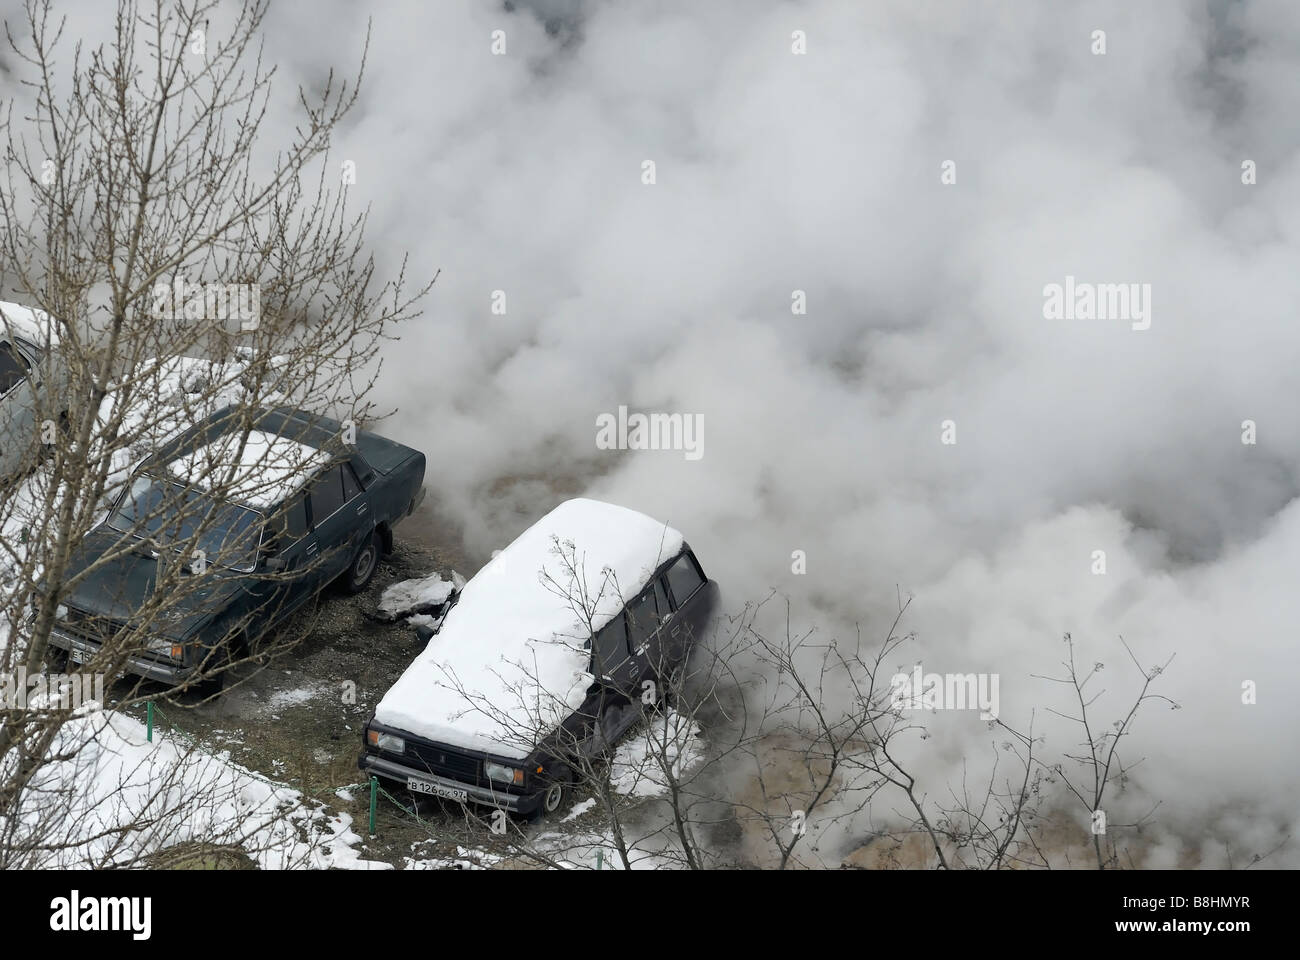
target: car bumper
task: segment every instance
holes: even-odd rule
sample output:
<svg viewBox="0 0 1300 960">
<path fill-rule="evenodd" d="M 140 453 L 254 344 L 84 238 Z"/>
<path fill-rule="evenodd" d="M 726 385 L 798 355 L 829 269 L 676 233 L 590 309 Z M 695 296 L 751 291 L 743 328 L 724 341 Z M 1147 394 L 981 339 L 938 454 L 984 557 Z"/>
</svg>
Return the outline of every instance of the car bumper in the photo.
<svg viewBox="0 0 1300 960">
<path fill-rule="evenodd" d="M 491 807 L 526 816 L 533 812 L 541 805 L 542 793 L 527 795 L 514 794 L 443 777 L 398 763 L 384 757 L 364 752 L 358 760 L 358 768 L 370 774 L 399 782 L 405 785 L 412 779 L 453 790 L 462 790 L 466 792 L 468 802 Z"/>
<path fill-rule="evenodd" d="M 152 680 L 173 685 L 182 682 L 194 673 L 194 668 L 178 664 L 172 665 L 141 657 L 129 657 L 125 665 L 125 671 Z M 49 641 L 52 646 L 68 651 L 70 658 L 75 662 L 83 662 L 98 654 L 99 649 L 97 645 L 54 629 L 50 635 Z"/>
</svg>

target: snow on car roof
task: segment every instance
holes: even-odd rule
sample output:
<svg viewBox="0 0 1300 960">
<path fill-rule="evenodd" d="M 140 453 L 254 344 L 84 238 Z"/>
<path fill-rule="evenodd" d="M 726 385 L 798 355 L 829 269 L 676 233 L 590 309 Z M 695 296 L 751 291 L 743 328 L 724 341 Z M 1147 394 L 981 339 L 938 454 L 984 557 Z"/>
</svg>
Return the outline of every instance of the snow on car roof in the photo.
<svg viewBox="0 0 1300 960">
<path fill-rule="evenodd" d="M 249 431 L 243 449 L 238 450 L 243 431 L 236 430 L 221 436 L 212 442 L 180 456 L 166 464 L 168 471 L 180 481 L 209 490 L 229 478 L 226 495 L 228 499 L 259 509 L 268 509 L 282 501 L 305 483 L 319 467 L 331 459 L 325 451 L 289 438 L 258 430 Z"/>
<path fill-rule="evenodd" d="M 378 723 L 438 742 L 512 758 L 526 757 L 535 744 L 582 704 L 590 684 L 588 634 L 578 610 L 590 611 L 591 628 L 598 631 L 643 587 L 658 566 L 681 551 L 684 541 L 680 532 L 632 509 L 587 499 L 565 501 L 529 528 L 467 583 L 440 630 L 382 699 L 375 710 Z M 588 599 L 573 606 L 565 596 L 577 596 L 562 553 L 574 559 L 585 580 Z"/>
<path fill-rule="evenodd" d="M 9 330 L 41 347 L 46 346 L 47 340 L 52 344 L 58 344 L 58 336 L 56 326 L 45 311 L 10 302 L 0 301 L 0 338 L 5 337 Z"/>
</svg>

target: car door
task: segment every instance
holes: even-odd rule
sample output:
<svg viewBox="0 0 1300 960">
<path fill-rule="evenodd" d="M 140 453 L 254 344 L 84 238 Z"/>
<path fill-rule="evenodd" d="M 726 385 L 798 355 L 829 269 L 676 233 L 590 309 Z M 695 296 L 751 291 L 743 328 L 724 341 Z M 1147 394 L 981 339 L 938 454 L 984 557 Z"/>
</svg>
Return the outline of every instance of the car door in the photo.
<svg viewBox="0 0 1300 960">
<path fill-rule="evenodd" d="M 629 654 L 627 621 L 625 612 L 621 612 L 597 633 L 592 650 L 592 674 L 602 686 L 626 694 L 631 688 L 627 672 Z"/>
<path fill-rule="evenodd" d="M 372 534 L 368 497 L 362 489 L 350 465 L 346 461 L 332 465 L 314 478 L 308 489 L 309 510 L 311 527 L 305 549 L 311 568 L 314 589 L 321 590 L 347 570 L 364 536 Z"/>
<path fill-rule="evenodd" d="M 258 585 L 254 591 L 258 601 L 256 628 L 265 629 L 300 605 L 312 592 L 312 582 L 306 555 L 308 525 L 305 493 L 299 492 L 270 516 L 263 535 L 262 554 L 276 559 L 277 570 L 258 569 Z"/>
<path fill-rule="evenodd" d="M 662 640 L 672 618 L 672 612 L 667 593 L 661 577 L 656 576 L 628 606 L 630 664 L 623 672 L 635 687 L 638 698 L 644 691 L 643 683 L 671 674 L 672 664 L 665 660 L 666 652 Z"/>
<path fill-rule="evenodd" d="M 609 750 L 640 715 L 634 673 L 629 669 L 635 666 L 628 644 L 628 621 L 626 612 L 621 612 L 596 634 L 592 648 L 591 670 L 596 681 L 582 709 L 586 739 L 582 752 L 591 755 Z"/>
<path fill-rule="evenodd" d="M 709 596 L 708 581 L 692 552 L 687 548 L 664 573 L 663 578 L 668 588 L 674 611 L 671 623 L 667 624 L 661 638 L 664 659 L 674 663 L 682 663 L 689 652 L 689 648 L 699 634 L 703 633 L 708 615 Z"/>
</svg>

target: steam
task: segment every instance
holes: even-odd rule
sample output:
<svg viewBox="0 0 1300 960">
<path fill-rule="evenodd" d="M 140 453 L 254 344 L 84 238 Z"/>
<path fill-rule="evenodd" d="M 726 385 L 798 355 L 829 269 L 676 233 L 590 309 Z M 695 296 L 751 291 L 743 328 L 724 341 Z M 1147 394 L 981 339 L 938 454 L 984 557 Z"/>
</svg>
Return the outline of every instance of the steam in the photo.
<svg viewBox="0 0 1300 960">
<path fill-rule="evenodd" d="M 1138 815 L 1160 799 L 1153 863 L 1240 863 L 1293 831 L 1299 709 L 1285 684 L 1297 673 L 1297 410 L 1293 397 L 1297 236 L 1285 215 L 1300 188 L 1295 127 L 1283 122 L 1299 17 L 1283 4 L 1216 4 L 1205 10 L 1106 3 L 1070 10 L 1019 5 L 679 5 L 644 11 L 591 3 L 573 36 L 547 36 L 534 17 L 465 9 L 379 24 L 365 117 L 343 149 L 359 153 L 387 237 L 444 267 L 429 314 L 390 355 L 383 390 L 400 409 L 396 429 L 431 452 L 442 508 L 464 520 L 471 549 L 500 545 L 556 500 L 561 483 L 645 510 L 683 529 L 735 605 L 777 588 L 791 596 L 803 624 L 842 637 L 857 623 L 881 636 L 896 608 L 896 588 L 914 596 L 909 622 L 926 669 L 1000 674 L 1003 718 L 1046 735 L 1049 752 L 1073 748 L 1079 732 L 1045 711 L 1072 707 L 1059 683 L 1068 631 L 1085 660 L 1105 663 L 1094 717 L 1118 720 L 1142 682 L 1119 637 L 1148 669 L 1176 657 L 1154 687 L 1183 706 L 1146 705 L 1125 756 L 1139 764 L 1119 806 Z M 700 414 L 707 424 L 704 457 L 594 449 L 595 419 L 620 405 Z M 1123 320 L 1045 320 L 1044 287 L 1065 279 L 1149 284 L 1149 330 Z M 973 713 L 935 715 L 934 737 L 914 753 L 936 792 L 995 739 Z M 488 55 L 492 29 L 507 31 L 509 56 Z M 807 32 L 808 55 L 791 55 L 791 31 Z M 791 314 L 792 291 L 806 291 L 807 315 Z M 490 295 L 507 294 L 507 315 L 491 315 Z M 645 159 L 656 161 L 656 185 L 639 181 Z M 807 574 L 791 573 L 794 550 L 807 552 Z M 1242 161 L 1257 164 L 1258 183 L 1242 184 Z M 942 421 L 954 420 L 957 443 L 941 444 Z M 1243 420 L 1256 422 L 1257 443 L 1242 444 Z M 1096 29 L 1106 30 L 1106 55 L 1091 52 Z M 1241 703 L 1245 682 L 1257 684 L 1257 704 Z M 940 183 L 946 160 L 955 162 L 956 184 Z"/>
<path fill-rule="evenodd" d="M 514 11 L 470 1 L 377 10 L 363 99 L 330 160 L 355 162 L 354 200 L 372 205 L 370 235 L 388 268 L 408 249 L 416 272 L 442 271 L 424 315 L 387 351 L 378 400 L 399 409 L 387 432 L 426 451 L 439 510 L 463 523 L 468 550 L 484 559 L 561 498 L 581 492 L 641 509 L 682 529 L 731 604 L 788 593 L 800 622 L 829 636 L 883 636 L 903 591 L 925 670 L 998 673 L 1003 719 L 1043 734 L 1057 754 L 1075 746 L 1078 733 L 1043 709 L 1070 709 L 1062 688 L 1034 676 L 1060 676 L 1068 631 L 1086 662 L 1105 662 L 1098 718 L 1116 720 L 1141 684 L 1119 637 L 1148 668 L 1176 656 L 1155 687 L 1183 708 L 1144 707 L 1127 754 L 1138 766 L 1122 805 L 1141 811 L 1161 799 L 1152 865 L 1236 863 L 1293 833 L 1300 774 L 1296 572 L 1300 567 L 1300 410 L 1295 401 L 1300 240 L 1291 214 L 1300 198 L 1300 132 L 1293 123 L 1300 12 L 1287 3 L 1130 4 L 741 3 L 672 1 L 650 5 L 552 2 Z M 284 4 L 267 21 L 268 53 L 291 83 L 322 84 L 326 65 L 355 65 L 367 12 L 340 0 L 308 18 Z M 704 453 L 597 449 L 597 418 L 621 407 L 703 417 Z M 1044 319 L 1044 287 L 1067 279 L 1149 286 L 1149 330 L 1120 319 Z M 995 739 L 975 713 L 940 714 L 914 758 L 937 789 Z M 492 30 L 505 31 L 506 55 L 491 55 Z M 794 30 L 807 33 L 807 55 L 791 54 Z M 792 552 L 806 551 L 807 574 L 792 573 Z M 807 314 L 791 313 L 793 291 L 806 293 Z M 1257 684 L 1257 704 L 1242 704 L 1244 682 Z M 656 184 L 642 183 L 643 161 L 655 161 Z M 1243 184 L 1243 160 L 1256 164 L 1257 183 Z M 1094 55 L 1094 30 L 1106 31 L 1106 54 Z M 1300 863 L 1290 845 L 1269 864 Z M 1244 420 L 1255 422 L 1257 443 L 1243 444 Z M 494 291 L 505 292 L 506 313 L 492 313 Z M 957 443 L 940 442 L 950 419 Z"/>
</svg>

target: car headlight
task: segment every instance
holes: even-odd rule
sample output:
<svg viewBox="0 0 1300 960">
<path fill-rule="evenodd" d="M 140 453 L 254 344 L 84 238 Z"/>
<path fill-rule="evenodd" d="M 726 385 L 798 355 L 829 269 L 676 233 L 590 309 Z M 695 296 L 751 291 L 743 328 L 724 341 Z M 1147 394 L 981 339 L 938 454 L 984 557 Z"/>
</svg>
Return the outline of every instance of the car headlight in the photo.
<svg viewBox="0 0 1300 960">
<path fill-rule="evenodd" d="M 153 652 L 160 653 L 173 659 L 179 660 L 183 658 L 183 646 L 175 640 L 163 637 L 147 637 L 146 642 L 147 649 Z"/>
<path fill-rule="evenodd" d="M 485 773 L 491 780 L 518 785 L 523 785 L 524 773 L 522 769 L 518 769 L 489 761 L 485 761 Z"/>
<path fill-rule="evenodd" d="M 398 736 L 370 729 L 367 733 L 367 741 L 369 745 L 385 752 L 404 753 L 404 739 Z"/>
</svg>

